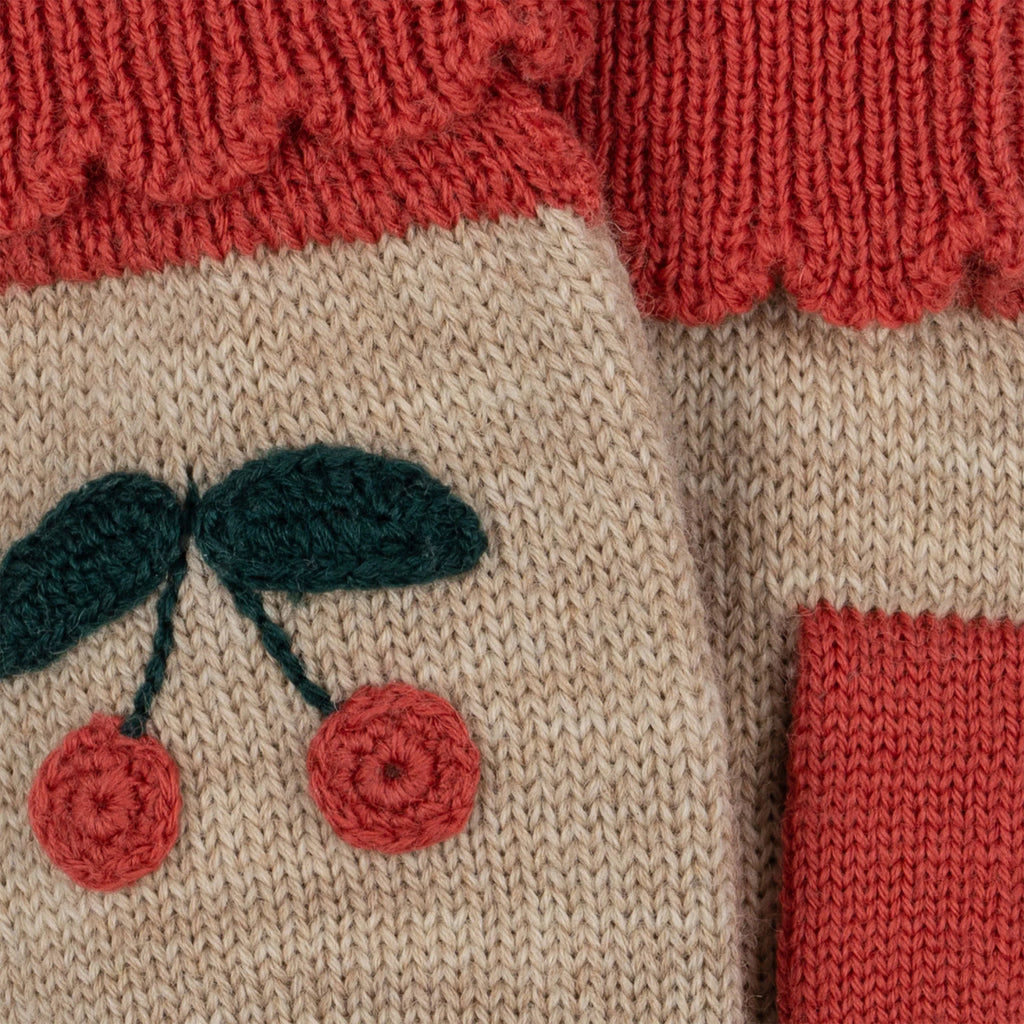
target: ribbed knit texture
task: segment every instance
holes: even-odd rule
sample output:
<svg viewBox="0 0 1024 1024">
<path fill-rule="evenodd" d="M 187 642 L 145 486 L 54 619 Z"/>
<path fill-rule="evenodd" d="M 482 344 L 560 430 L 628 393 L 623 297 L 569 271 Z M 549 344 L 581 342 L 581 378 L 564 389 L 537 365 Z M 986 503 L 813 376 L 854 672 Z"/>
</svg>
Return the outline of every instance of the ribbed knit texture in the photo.
<svg viewBox="0 0 1024 1024">
<path fill-rule="evenodd" d="M 871 613 L 822 605 L 803 614 L 799 645 L 799 672 L 789 753 L 782 916 L 778 953 L 780 1018 L 795 1024 L 902 1024 L 953 1021 L 963 1024 L 1017 1024 L 1024 1019 L 1024 741 L 1020 710 L 1024 699 L 1024 634 L 1008 622 Z"/>
<path fill-rule="evenodd" d="M 604 172 L 612 212 L 642 308 L 651 315 L 700 324 L 748 309 L 779 281 L 805 308 L 843 325 L 900 324 L 958 302 L 1013 316 L 1024 307 L 1024 5 L 1018 0 L 776 0 L 630 0 L 594 5 L 597 53 L 577 89 L 555 100 L 576 120 Z"/>
<path fill-rule="evenodd" d="M 0 285 L 98 277 L 267 245 L 299 247 L 311 240 L 377 239 L 385 232 L 401 235 L 412 223 L 452 226 L 458 218 L 534 212 L 538 202 L 573 206 L 586 215 L 596 210 L 596 174 L 560 117 L 543 108 L 534 85 L 575 76 L 589 51 L 583 0 L 554 3 L 537 0 L 143 0 L 130 2 L 9 0 L 0 11 L 0 164 Z"/>
</svg>

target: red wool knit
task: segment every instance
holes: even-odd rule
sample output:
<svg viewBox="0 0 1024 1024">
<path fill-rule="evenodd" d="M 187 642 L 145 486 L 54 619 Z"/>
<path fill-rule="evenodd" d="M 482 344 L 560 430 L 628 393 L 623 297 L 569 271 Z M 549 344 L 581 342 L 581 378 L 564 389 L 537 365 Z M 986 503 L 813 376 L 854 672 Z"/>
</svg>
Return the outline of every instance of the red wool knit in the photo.
<svg viewBox="0 0 1024 1024">
<path fill-rule="evenodd" d="M 213 0 L 200 6 L 169 0 L 36 2 L 13 0 L 0 7 L 0 49 L 29 59 L 0 61 L 0 287 L 139 271 L 239 250 L 400 235 L 412 224 L 452 225 L 460 218 L 534 212 L 538 204 L 568 205 L 591 217 L 597 212 L 598 174 L 561 117 L 540 103 L 539 90 L 557 95 L 596 156 L 641 304 L 650 314 L 704 323 L 747 309 L 780 283 L 806 307 L 844 324 L 903 323 L 958 301 L 1013 316 L 1024 307 L 1024 5 L 1017 0 L 837 3 L 825 0 L 756 4 L 746 0 L 634 0 L 583 7 L 583 0 L 456 0 L 385 3 L 378 0 Z"/>
<path fill-rule="evenodd" d="M 539 203 L 574 207 L 588 216 L 597 212 L 597 175 L 562 118 L 543 107 L 534 84 L 578 75 L 588 54 L 589 25 L 581 0 L 553 3 L 542 0 L 414 0 L 400 4 L 366 0 L 208 0 L 201 5 L 173 0 L 68 0 L 62 3 L 9 0 L 0 9 L 0 131 L 0 285 L 92 278 L 257 248 L 402 235 L 412 223 L 453 226 L 460 218 L 534 212 Z"/>
<path fill-rule="evenodd" d="M 34 833 L 53 862 L 80 886 L 109 892 L 123 887 L 156 869 L 177 840 L 182 803 L 177 766 L 159 741 L 150 736 L 130 739 L 119 732 L 124 720 L 118 716 L 95 714 L 88 724 L 69 733 L 40 766 L 29 794 L 28 811 Z"/>
<path fill-rule="evenodd" d="M 307 761 L 311 794 L 336 834 L 353 846 L 394 854 L 409 852 L 450 838 L 464 829 L 471 813 L 480 776 L 480 756 L 459 713 L 442 697 L 397 681 L 383 686 L 363 685 L 326 719 L 310 745 Z"/>
<path fill-rule="evenodd" d="M 578 88 L 554 101 L 568 110 L 596 154 L 640 302 L 649 314 L 701 324 L 749 309 L 779 282 L 806 308 L 844 325 L 901 324 L 958 301 L 1012 317 L 1024 307 L 1024 4 L 1017 0 L 783 0 L 633 0 L 594 4 L 597 52 Z"/>
<path fill-rule="evenodd" d="M 1024 1019 L 1024 737 L 1020 713 L 1024 699 L 1024 630 L 1005 622 L 838 611 L 824 604 L 802 614 L 798 682 L 790 744 L 784 836 L 783 916 L 778 948 L 778 995 L 781 1020 L 809 1024 L 958 1021 L 982 1024 L 1017 1024 Z"/>
</svg>

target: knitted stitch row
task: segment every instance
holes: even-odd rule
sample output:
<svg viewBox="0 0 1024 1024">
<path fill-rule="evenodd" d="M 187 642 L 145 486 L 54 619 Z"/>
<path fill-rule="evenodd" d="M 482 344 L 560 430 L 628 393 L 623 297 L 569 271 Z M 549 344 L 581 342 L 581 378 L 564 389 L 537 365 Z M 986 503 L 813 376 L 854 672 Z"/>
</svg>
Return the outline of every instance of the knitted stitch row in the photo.
<svg viewBox="0 0 1024 1024">
<path fill-rule="evenodd" d="M 239 251 L 404 234 L 411 224 L 451 226 L 460 218 L 534 213 L 541 203 L 597 214 L 599 166 L 641 303 L 651 315 L 706 323 L 749 308 L 780 283 L 805 307 L 847 325 L 906 323 L 952 303 L 976 303 L 987 313 L 1016 314 L 1024 300 L 1024 9 L 1000 0 L 841 4 L 818 0 L 769 5 L 631 0 L 584 7 L 583 0 L 453 0 L 398 3 L 215 0 L 199 9 L 169 0 L 143 0 L 130 6 L 75 0 L 57 6 L 14 0 L 0 9 L 0 50 L 27 58 L 0 63 L 0 285 L 90 278 Z M 568 114 L 597 159 L 589 160 L 562 115 Z M 538 86 L 557 99 L 545 107 Z"/>
<path fill-rule="evenodd" d="M 597 51 L 577 89 L 558 99 L 595 150 L 641 306 L 653 316 L 709 323 L 750 308 L 780 282 L 804 307 L 845 325 L 908 323 L 957 301 L 1011 317 L 1024 308 L 1024 5 L 1017 0 L 857 0 L 789 0 L 779 4 L 742 0 L 634 0 L 594 5 Z"/>
<path fill-rule="evenodd" d="M 783 837 L 786 848 L 778 955 L 779 1018 L 805 1024 L 841 1022 L 1006 1022 L 1024 1020 L 1024 940 L 1019 923 L 1024 902 L 1021 700 L 1024 695 L 1022 632 L 1009 621 L 859 612 L 823 604 L 803 613 Z"/>
<path fill-rule="evenodd" d="M 214 0 L 200 5 L 170 0 L 143 0 L 130 4 L 84 0 L 42 5 L 32 0 L 13 0 L 0 6 L 0 53 L 18 56 L 0 61 L 0 287 L 141 271 L 264 246 L 300 248 L 309 241 L 376 240 L 386 233 L 402 236 L 412 224 L 453 226 L 460 218 L 534 213 L 539 202 L 597 213 L 597 173 L 561 116 L 546 109 L 532 84 L 578 74 L 588 53 L 588 24 L 582 0 L 456 0 L 403 2 Z"/>
</svg>

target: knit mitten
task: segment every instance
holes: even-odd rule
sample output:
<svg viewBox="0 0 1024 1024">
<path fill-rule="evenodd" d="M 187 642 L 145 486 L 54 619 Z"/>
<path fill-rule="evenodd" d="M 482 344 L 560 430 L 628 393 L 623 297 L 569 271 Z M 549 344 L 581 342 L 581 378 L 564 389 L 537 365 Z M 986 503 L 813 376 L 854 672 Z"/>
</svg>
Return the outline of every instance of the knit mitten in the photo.
<svg viewBox="0 0 1024 1024">
<path fill-rule="evenodd" d="M 562 120 L 542 106 L 536 86 L 579 72 L 585 52 L 583 11 L 570 3 L 81 2 L 8 4 L 0 19 L 0 219 L 0 542 L 0 1005 L 11 1024 L 296 1022 L 734 1023 L 739 1009 L 725 733 L 693 567 L 682 533 L 639 318 L 597 207 L 596 172 Z"/>
<path fill-rule="evenodd" d="M 1019 863 L 1019 640 L 1005 625 L 963 624 L 944 615 L 1024 618 L 1021 582 L 1021 400 L 1024 288 L 1024 7 L 1020 3 L 900 2 L 679 3 L 637 0 L 593 6 L 596 52 L 578 85 L 553 91 L 552 105 L 572 115 L 601 166 L 620 246 L 649 327 L 667 394 L 667 418 L 721 679 L 737 818 L 744 985 L 749 1020 L 773 1020 L 776 966 L 782 1017 L 795 1022 L 1021 1020 L 1019 921 L 1024 905 Z M 796 681 L 801 608 L 806 638 Z M 790 813 L 783 831 L 787 755 Z"/>
<path fill-rule="evenodd" d="M 714 328 L 661 327 L 657 338 L 665 379 L 672 389 L 678 460 L 704 577 L 708 621 L 720 647 L 744 863 L 743 902 L 765 916 L 756 940 L 761 993 L 777 966 L 779 1014 L 788 1022 L 1017 1021 L 1024 1015 L 1024 963 L 1017 920 L 1024 906 L 1021 725 L 1024 670 L 1018 633 L 1000 619 L 1024 620 L 1024 536 L 1020 513 L 1024 500 L 1024 323 L 954 310 L 897 330 L 836 328 L 780 299 Z M 754 1020 L 770 1019 L 770 1009 L 751 1009 Z"/>
</svg>

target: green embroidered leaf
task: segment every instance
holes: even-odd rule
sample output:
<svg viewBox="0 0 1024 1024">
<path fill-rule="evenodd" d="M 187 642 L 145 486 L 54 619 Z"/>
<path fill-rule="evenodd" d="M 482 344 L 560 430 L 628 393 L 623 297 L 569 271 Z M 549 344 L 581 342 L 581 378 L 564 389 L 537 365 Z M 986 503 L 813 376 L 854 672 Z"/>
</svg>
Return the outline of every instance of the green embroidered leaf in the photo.
<svg viewBox="0 0 1024 1024">
<path fill-rule="evenodd" d="M 245 464 L 207 492 L 198 508 L 194 535 L 200 551 L 229 587 L 298 593 L 400 586 L 427 582 L 468 570 L 476 563 L 488 544 L 475 512 L 420 466 L 351 448 L 316 445 L 296 451 L 281 451 Z"/>
<path fill-rule="evenodd" d="M 36 531 L 13 544 L 0 564 L 0 678 L 44 667 L 84 637 L 142 602 L 162 581 L 179 552 L 183 510 L 169 487 L 143 474 L 114 473 L 91 482 L 68 495 L 43 517 Z"/>
</svg>

